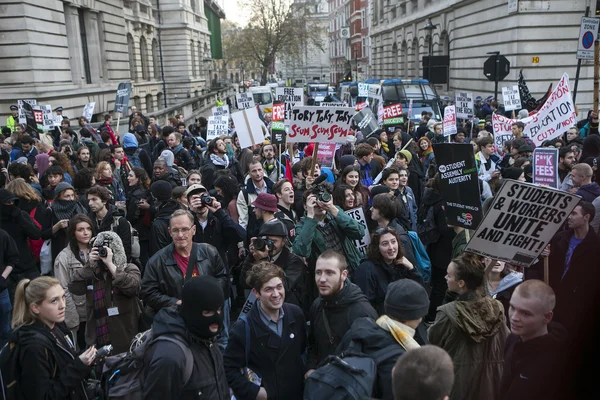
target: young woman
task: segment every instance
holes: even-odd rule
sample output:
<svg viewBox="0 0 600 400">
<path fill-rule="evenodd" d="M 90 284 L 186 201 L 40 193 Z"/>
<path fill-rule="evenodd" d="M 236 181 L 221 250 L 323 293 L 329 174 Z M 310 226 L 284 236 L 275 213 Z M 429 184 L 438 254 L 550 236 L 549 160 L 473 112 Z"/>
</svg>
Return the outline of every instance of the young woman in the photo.
<svg viewBox="0 0 600 400">
<path fill-rule="evenodd" d="M 92 347 L 78 355 L 75 350 L 70 334 L 64 323 L 66 307 L 65 292 L 58 280 L 50 277 L 39 277 L 33 280 L 24 279 L 17 286 L 12 320 L 13 340 L 17 345 L 19 354 L 14 370 L 16 375 L 18 398 L 35 400 L 50 399 L 86 400 L 84 382 L 91 372 L 91 365 L 95 358 L 96 349 Z"/>
<path fill-rule="evenodd" d="M 418 140 L 419 150 L 419 154 L 420 160 L 423 165 L 423 170 L 427 176 L 430 165 L 434 162 L 434 155 L 431 141 L 427 137 L 423 137 Z"/>
<path fill-rule="evenodd" d="M 123 188 L 117 179 L 113 175 L 113 171 L 109 162 L 102 161 L 97 164 L 95 179 L 97 184 L 106 187 L 112 194 L 114 202 L 121 201 L 126 201 L 125 192 Z"/>
<path fill-rule="evenodd" d="M 61 167 L 64 172 L 64 179 L 67 183 L 72 184 L 72 177 L 74 176 L 74 172 L 71 165 L 71 161 L 67 155 L 59 152 L 53 152 L 49 158 L 50 165 L 57 165 Z"/>
<path fill-rule="evenodd" d="M 190 170 L 186 176 L 186 183 L 187 187 L 189 187 L 194 184 L 201 184 L 202 180 L 202 176 L 199 170 Z"/>
<path fill-rule="evenodd" d="M 145 169 L 140 167 L 133 167 L 130 171 L 127 178 L 129 187 L 126 205 L 126 217 L 134 229 L 138 231 L 140 247 L 140 262 L 143 267 L 149 258 L 149 242 L 150 236 L 149 234 L 151 225 L 150 214 L 150 206 L 148 201 L 149 191 L 151 181 Z"/>
<path fill-rule="evenodd" d="M 82 268 L 88 262 L 91 249 L 90 242 L 95 233 L 93 229 L 93 223 L 87 215 L 79 214 L 70 219 L 67 234 L 68 244 L 58 255 L 54 263 L 54 275 L 65 291 L 66 304 L 65 317 L 65 323 L 67 327 L 77 338 L 77 343 L 80 349 L 85 347 L 86 300 L 85 296 L 71 294 L 68 290 L 68 286 L 72 283 L 72 277 L 75 270 Z"/>
<path fill-rule="evenodd" d="M 409 176 L 410 174 L 407 168 L 402 167 L 398 168 L 399 177 L 399 181 L 398 198 L 403 202 L 404 206 L 408 212 L 408 216 L 410 220 L 410 231 L 417 231 L 417 214 L 418 208 L 413 190 L 408 185 Z"/>
<path fill-rule="evenodd" d="M 40 178 L 40 184 L 42 188 L 42 193 L 44 198 L 48 203 L 52 202 L 55 196 L 54 190 L 59 183 L 64 181 L 64 172 L 61 167 L 57 165 L 53 165 L 48 168 Z"/>
<path fill-rule="evenodd" d="M 221 197 L 221 204 L 227 205 L 224 210 L 237 224 L 239 220 L 239 217 L 236 204 L 237 204 L 237 199 L 240 189 L 237 180 L 231 176 L 223 175 L 218 175 L 214 183 L 214 185 L 217 195 Z"/>
<path fill-rule="evenodd" d="M 504 360 L 503 350 L 505 341 L 509 333 L 501 303 L 489 297 L 483 296 L 485 267 L 481 257 L 468 253 L 464 253 L 460 257 L 453 259 L 448 265 L 446 278 L 448 290 L 458 294 L 458 300 L 439 306 L 434 324 L 428 330 L 429 342 L 446 350 L 453 360 L 455 377 L 451 398 L 468 400 L 489 399 L 495 398 L 495 393 L 501 382 Z"/>
<path fill-rule="evenodd" d="M 333 195 L 333 201 L 334 205 L 341 207 L 345 211 L 355 208 L 355 195 L 351 187 L 345 184 L 339 184 L 334 188 Z"/>
<path fill-rule="evenodd" d="M 378 313 L 380 315 L 384 314 L 384 302 L 387 291 L 388 285 L 393 282 L 400 279 L 411 279 L 423 285 L 423 279 L 418 270 L 404 255 L 398 232 L 391 227 L 377 229 L 371 238 L 371 242 L 367 248 L 367 258 L 362 260 L 361 263 L 354 273 L 354 281 L 360 288 Z"/>
<path fill-rule="evenodd" d="M 355 207 L 364 206 L 368 203 L 368 192 L 366 188 L 361 184 L 360 179 L 360 167 L 352 165 L 345 167 L 338 182 L 342 184 L 348 185 L 353 191 L 355 196 Z"/>
<path fill-rule="evenodd" d="M 511 266 L 502 261 L 496 260 L 488 260 L 488 265 L 486 269 L 486 294 L 499 301 L 503 304 L 506 320 L 508 323 L 508 312 L 510 299 L 516 287 L 523 282 L 523 273 L 513 271 Z"/>
</svg>

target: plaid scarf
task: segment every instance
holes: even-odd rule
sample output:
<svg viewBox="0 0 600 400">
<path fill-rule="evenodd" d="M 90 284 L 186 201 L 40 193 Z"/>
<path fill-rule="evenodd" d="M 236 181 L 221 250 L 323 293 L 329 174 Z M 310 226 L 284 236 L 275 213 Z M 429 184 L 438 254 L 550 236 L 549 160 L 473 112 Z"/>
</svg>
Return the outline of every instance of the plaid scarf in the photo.
<svg viewBox="0 0 600 400">
<path fill-rule="evenodd" d="M 94 315 L 96 322 L 96 342 L 99 346 L 103 346 L 109 344 L 110 340 L 108 326 L 108 315 L 107 306 L 105 302 L 106 295 L 106 291 L 103 284 L 103 280 L 99 279 L 94 279 L 93 284 L 94 308 Z M 105 273 L 101 272 L 102 276 Z"/>
<path fill-rule="evenodd" d="M 391 333 L 394 338 L 405 350 L 409 350 L 415 348 L 419 348 L 420 346 L 414 339 L 411 334 L 406 332 L 405 325 L 388 317 L 387 315 L 382 315 L 376 322 L 378 326 L 387 331 Z"/>
</svg>

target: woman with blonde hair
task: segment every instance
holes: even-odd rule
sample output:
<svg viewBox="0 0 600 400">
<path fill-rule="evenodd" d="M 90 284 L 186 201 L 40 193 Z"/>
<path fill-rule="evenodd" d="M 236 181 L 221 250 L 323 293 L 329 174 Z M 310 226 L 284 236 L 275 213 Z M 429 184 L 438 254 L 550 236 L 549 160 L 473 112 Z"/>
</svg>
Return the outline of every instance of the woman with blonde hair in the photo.
<svg viewBox="0 0 600 400">
<path fill-rule="evenodd" d="M 65 293 L 58 280 L 50 277 L 39 277 L 34 280 L 24 279 L 17 286 L 13 311 L 12 322 L 13 333 L 10 342 L 17 344 L 12 351 L 10 373 L 5 379 L 4 386 L 9 392 L 7 396 L 31 400 L 54 399 L 65 399 L 74 400 L 87 399 L 84 383 L 91 371 L 91 365 L 95 358 L 96 350 L 93 346 L 78 355 L 69 332 L 64 323 L 65 317 Z"/>
<path fill-rule="evenodd" d="M 120 201 L 126 201 L 125 192 L 121 184 L 114 176 L 112 168 L 109 162 L 105 161 L 98 162 L 96 169 L 95 180 L 98 185 L 105 187 L 110 191 L 115 202 Z"/>
</svg>

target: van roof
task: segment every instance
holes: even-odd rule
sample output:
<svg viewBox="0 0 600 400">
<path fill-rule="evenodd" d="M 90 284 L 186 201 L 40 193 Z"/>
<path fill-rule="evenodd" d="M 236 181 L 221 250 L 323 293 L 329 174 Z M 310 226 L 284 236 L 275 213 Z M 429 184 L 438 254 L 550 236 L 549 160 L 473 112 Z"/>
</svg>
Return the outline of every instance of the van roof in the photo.
<svg viewBox="0 0 600 400">
<path fill-rule="evenodd" d="M 257 86 L 255 87 L 250 87 L 249 90 L 251 92 L 271 92 L 271 87 L 267 86 Z"/>
</svg>

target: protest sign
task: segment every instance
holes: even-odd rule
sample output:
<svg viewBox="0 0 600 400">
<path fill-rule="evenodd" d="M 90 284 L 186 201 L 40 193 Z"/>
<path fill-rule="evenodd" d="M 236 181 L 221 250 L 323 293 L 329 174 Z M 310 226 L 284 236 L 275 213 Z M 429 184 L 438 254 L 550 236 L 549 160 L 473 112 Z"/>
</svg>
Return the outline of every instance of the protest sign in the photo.
<svg viewBox="0 0 600 400">
<path fill-rule="evenodd" d="M 55 127 L 55 123 L 54 114 L 53 114 L 51 105 L 40 106 L 42 113 L 42 129 L 45 131 L 51 130 Z"/>
<path fill-rule="evenodd" d="M 229 121 L 227 116 L 208 116 L 207 133 L 207 140 L 211 140 L 216 138 L 222 135 L 228 135 L 229 133 L 228 124 L 229 126 Z"/>
<path fill-rule="evenodd" d="M 23 109 L 23 104 L 26 103 L 32 106 L 36 106 L 38 101 L 34 100 L 17 100 L 18 112 L 18 120 L 19 124 L 25 124 L 27 123 L 25 113 Z"/>
<path fill-rule="evenodd" d="M 33 106 L 29 103 L 26 101 L 21 104 L 23 113 L 25 120 L 25 124 L 27 125 L 28 131 L 32 130 L 37 132 L 37 116 L 34 112 L 33 108 L 38 106 Z M 34 111 L 39 114 L 39 122 L 42 123 L 42 114 L 39 109 Z"/>
<path fill-rule="evenodd" d="M 131 83 L 127 82 L 119 83 L 116 96 L 115 103 L 114 112 L 117 113 L 126 114 L 127 112 L 132 87 Z"/>
<path fill-rule="evenodd" d="M 408 116 L 409 121 L 412 117 L 413 105 L 413 100 L 412 98 L 409 102 L 408 115 Z"/>
<path fill-rule="evenodd" d="M 468 92 L 457 92 L 455 96 L 455 100 L 456 114 L 457 118 L 465 119 L 469 119 L 473 117 L 474 111 L 473 94 Z"/>
<path fill-rule="evenodd" d="M 503 116 L 494 112 L 492 115 L 492 123 L 495 145 L 501 150 L 503 145 L 505 141 L 512 140 L 512 124 L 517 121 Z"/>
<path fill-rule="evenodd" d="M 229 106 L 227 105 L 221 105 L 223 106 L 212 107 L 211 111 L 213 116 L 219 116 L 223 115 L 225 116 L 229 116 L 230 114 Z"/>
<path fill-rule="evenodd" d="M 443 133 L 446 137 L 457 133 L 457 128 L 456 124 L 457 122 L 456 118 L 455 105 L 446 106 L 444 110 Z"/>
<path fill-rule="evenodd" d="M 88 122 L 91 122 L 91 118 L 92 119 L 95 106 L 96 102 L 92 102 L 87 104 L 86 105 L 83 110 L 82 116 L 86 118 Z"/>
<path fill-rule="evenodd" d="M 54 124 L 55 127 L 61 127 L 62 120 L 63 120 L 63 115 L 53 114 Z"/>
<path fill-rule="evenodd" d="M 319 106 L 324 107 L 347 107 L 347 104 L 338 102 L 321 102 L 320 101 Z"/>
<path fill-rule="evenodd" d="M 256 301 L 257 299 L 254 293 L 254 292 L 251 291 L 248 296 L 242 308 L 238 317 L 238 320 L 242 315 L 247 315 Z"/>
<path fill-rule="evenodd" d="M 265 138 L 264 136 L 266 129 L 265 125 L 260 119 L 256 108 L 252 108 L 236 112 L 231 114 L 238 136 L 241 148 L 247 148 L 264 142 Z"/>
<path fill-rule="evenodd" d="M 358 97 L 368 97 L 369 93 L 369 85 L 365 83 L 360 83 L 359 81 L 358 86 Z"/>
<path fill-rule="evenodd" d="M 288 135 L 288 143 L 300 142 L 305 143 L 311 142 L 320 143 L 328 142 L 341 143 L 345 143 L 351 127 L 352 119 L 354 112 L 354 108 L 332 108 L 316 106 L 301 106 L 292 108 L 292 115 L 290 129 Z"/>
<path fill-rule="evenodd" d="M 297 105 L 304 105 L 304 97 L 303 88 L 298 88 L 284 87 L 282 88 L 276 88 L 276 92 L 275 99 L 276 102 L 281 102 L 285 104 L 285 117 L 284 119 L 286 128 L 290 126 L 291 115 L 293 107 Z"/>
<path fill-rule="evenodd" d="M 355 246 L 359 249 L 365 249 L 369 245 L 371 240 L 363 208 L 361 207 L 356 208 L 345 211 L 345 213 L 355 220 L 359 222 L 364 228 L 364 234 L 363 238 L 358 240 L 354 240 Z"/>
<path fill-rule="evenodd" d="M 383 125 L 396 125 L 404 123 L 404 118 L 402 114 L 403 113 L 402 104 L 398 103 L 399 104 L 395 104 L 383 107 Z"/>
<path fill-rule="evenodd" d="M 433 144 L 435 159 L 438 166 L 442 196 L 445 203 L 446 222 L 450 225 L 473 229 L 479 225 L 483 217 L 481 206 L 481 199 L 479 187 L 478 174 L 471 144 L 449 143 Z"/>
<path fill-rule="evenodd" d="M 514 85 L 510 87 L 503 87 L 502 90 L 503 102 L 505 111 L 519 110 L 522 108 L 521 103 L 518 85 Z"/>
<path fill-rule="evenodd" d="M 368 103 L 366 102 L 361 102 L 356 104 L 355 109 L 357 111 L 359 111 L 365 108 L 366 107 L 368 107 Z"/>
<path fill-rule="evenodd" d="M 285 116 L 285 103 L 274 103 L 273 106 L 271 128 L 271 143 L 276 144 L 284 144 L 285 142 L 286 134 L 284 122 Z"/>
<path fill-rule="evenodd" d="M 369 107 L 365 107 L 354 115 L 353 119 L 356 124 L 361 132 L 365 137 L 369 135 L 379 128 L 377 121 L 370 108 Z"/>
<path fill-rule="evenodd" d="M 557 189 L 559 184 L 558 167 L 559 149 L 555 148 L 544 148 L 540 147 L 533 150 L 533 183 L 551 187 Z"/>
<path fill-rule="evenodd" d="M 578 196 L 554 189 L 509 179 L 505 181 L 493 201 L 484 219 L 475 232 L 464 251 L 468 251 L 505 262 L 515 266 L 528 267 L 534 262 L 580 200 Z"/>
<path fill-rule="evenodd" d="M 321 168 L 333 168 L 334 160 L 334 156 L 336 149 L 336 143 L 320 143 L 317 154 L 317 161 Z"/>
<path fill-rule="evenodd" d="M 247 92 L 241 92 L 236 95 L 237 108 L 241 110 L 255 107 L 255 103 L 253 98 L 251 94 Z"/>
</svg>

